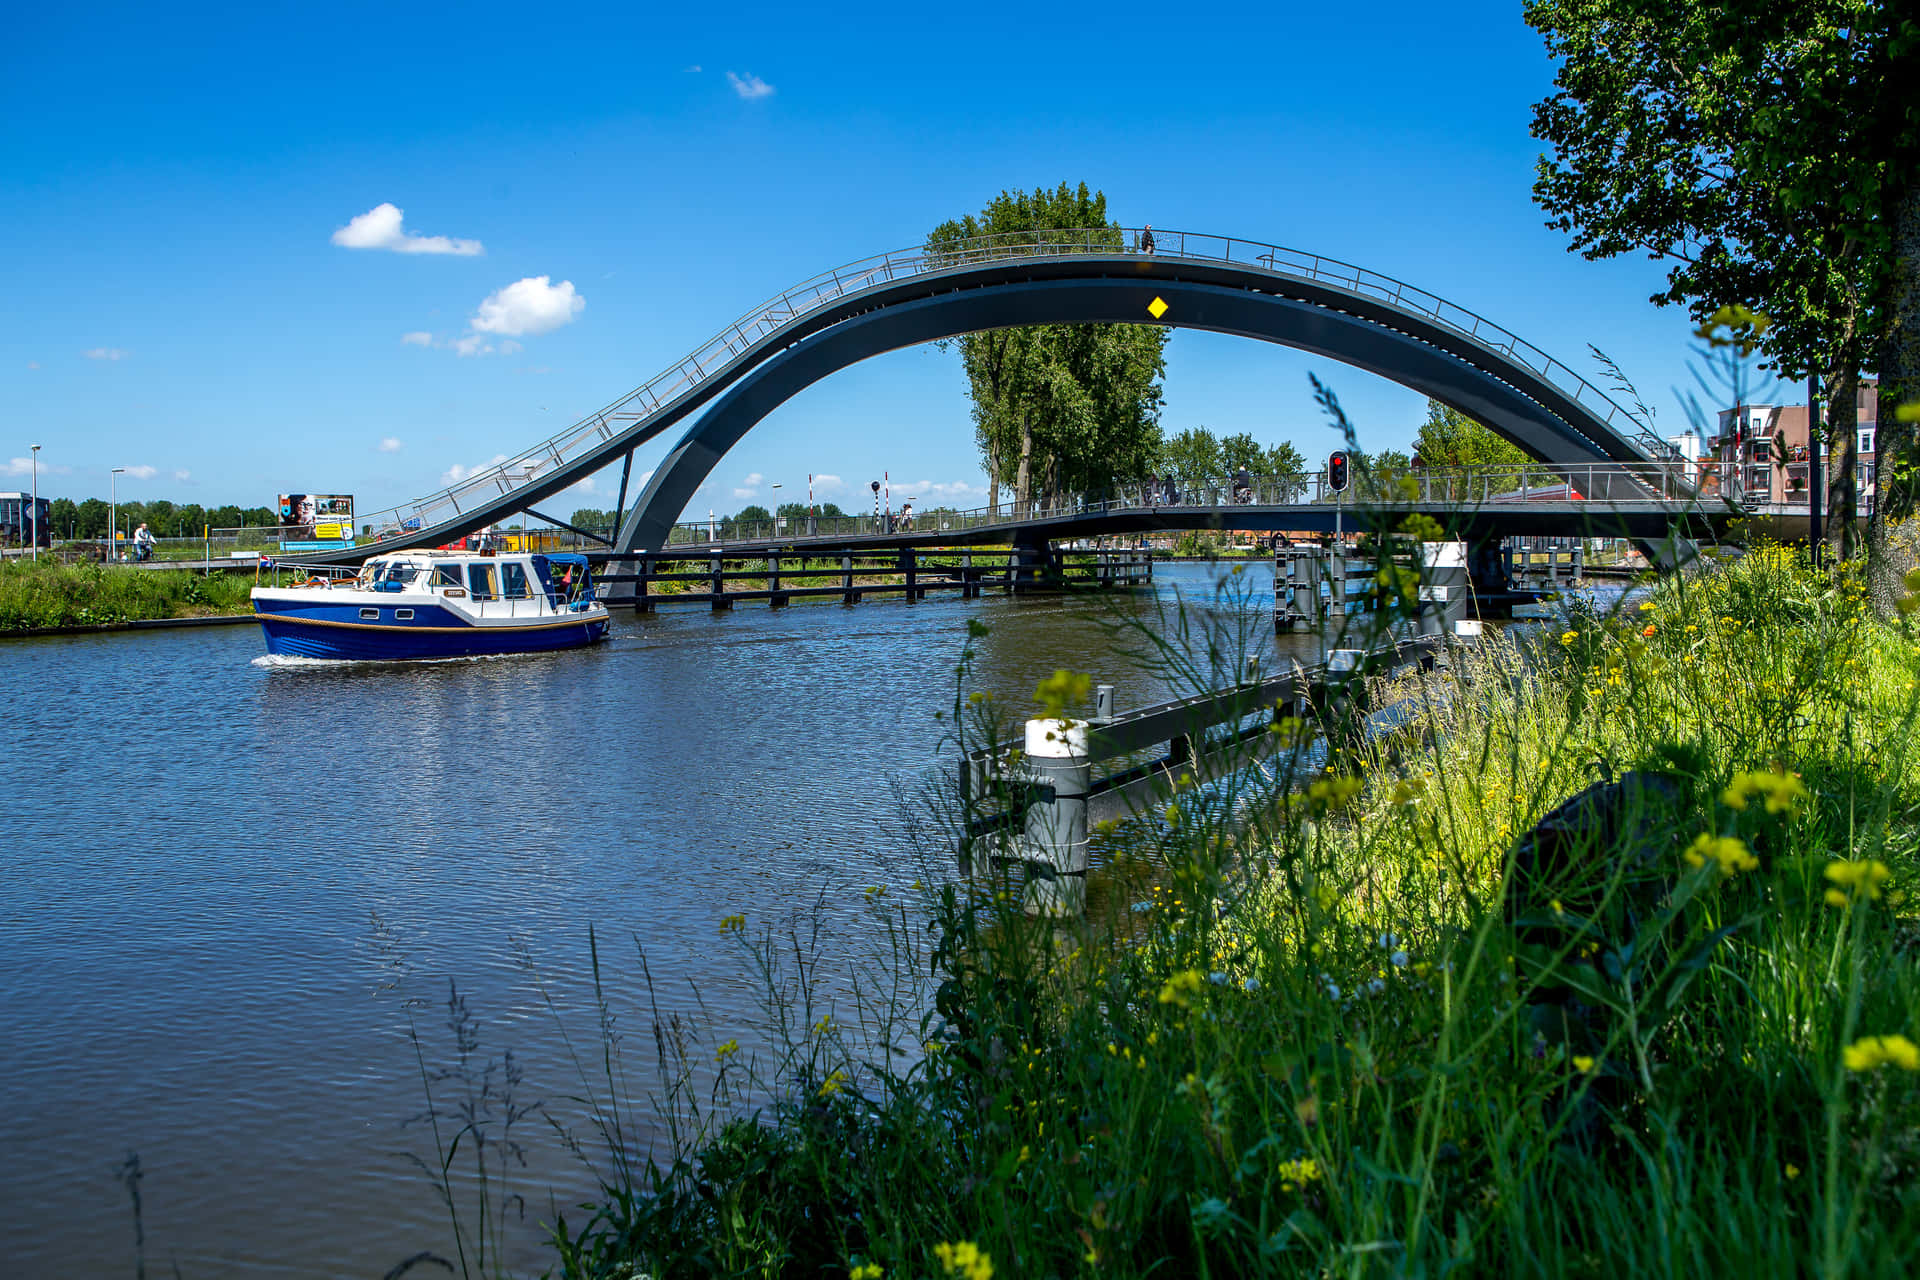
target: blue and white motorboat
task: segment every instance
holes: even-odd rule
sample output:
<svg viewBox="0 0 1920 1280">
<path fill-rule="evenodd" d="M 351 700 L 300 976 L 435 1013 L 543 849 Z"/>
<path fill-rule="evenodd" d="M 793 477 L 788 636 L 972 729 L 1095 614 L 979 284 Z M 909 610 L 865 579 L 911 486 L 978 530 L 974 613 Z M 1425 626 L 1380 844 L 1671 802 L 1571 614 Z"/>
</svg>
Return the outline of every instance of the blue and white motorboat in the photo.
<svg viewBox="0 0 1920 1280">
<path fill-rule="evenodd" d="M 608 608 L 597 596 L 586 558 L 576 553 L 508 554 L 415 550 L 373 556 L 354 577 L 315 575 L 293 585 L 254 588 L 251 597 L 271 654 L 339 660 L 416 660 L 539 652 L 585 646 L 604 638 L 610 623 Z"/>
</svg>

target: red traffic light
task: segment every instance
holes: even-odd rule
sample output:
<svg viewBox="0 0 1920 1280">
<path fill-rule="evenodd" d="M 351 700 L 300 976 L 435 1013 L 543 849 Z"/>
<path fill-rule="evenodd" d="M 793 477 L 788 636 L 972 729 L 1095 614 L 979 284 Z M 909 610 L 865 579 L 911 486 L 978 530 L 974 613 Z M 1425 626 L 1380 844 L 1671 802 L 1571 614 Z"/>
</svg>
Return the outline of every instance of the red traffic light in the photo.
<svg viewBox="0 0 1920 1280">
<path fill-rule="evenodd" d="M 1347 489 L 1349 481 L 1349 457 L 1344 451 L 1336 451 L 1329 455 L 1327 469 L 1328 483 L 1331 490 L 1335 492 L 1342 492 Z"/>
</svg>

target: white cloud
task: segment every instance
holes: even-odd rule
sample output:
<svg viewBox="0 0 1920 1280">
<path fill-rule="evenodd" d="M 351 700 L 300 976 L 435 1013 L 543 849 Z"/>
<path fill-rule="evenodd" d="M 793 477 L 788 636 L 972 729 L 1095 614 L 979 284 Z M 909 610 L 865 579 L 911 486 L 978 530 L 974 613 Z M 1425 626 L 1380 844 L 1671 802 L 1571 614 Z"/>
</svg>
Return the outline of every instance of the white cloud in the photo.
<svg viewBox="0 0 1920 1280">
<path fill-rule="evenodd" d="M 704 68 L 699 64 L 692 64 L 683 69 L 685 73 L 700 73 Z"/>
<path fill-rule="evenodd" d="M 432 333 L 425 331 L 412 331 L 402 335 L 400 340 L 403 345 L 412 345 L 424 347 L 430 347 L 433 342 Z"/>
<path fill-rule="evenodd" d="M 552 284 L 548 275 L 524 278 L 495 292 L 484 300 L 470 322 L 474 332 L 516 337 L 546 333 L 571 322 L 585 308 L 584 298 L 577 294 L 571 281 Z"/>
<path fill-rule="evenodd" d="M 893 482 L 891 488 L 897 503 L 910 495 L 915 501 L 936 502 L 963 507 L 984 504 L 987 494 L 985 486 L 962 481 L 944 482 L 923 480 L 916 482 Z"/>
<path fill-rule="evenodd" d="M 452 485 L 497 466 L 507 460 L 507 454 L 497 454 L 487 462 L 470 467 L 455 463 L 443 473 L 441 479 L 443 484 Z"/>
<path fill-rule="evenodd" d="M 158 476 L 158 469 L 154 466 L 142 464 L 123 468 L 125 474 L 140 480 L 150 480 Z"/>
<path fill-rule="evenodd" d="M 403 442 L 395 437 L 385 437 L 378 444 L 378 451 L 384 453 L 398 453 L 403 447 Z"/>
<path fill-rule="evenodd" d="M 0 475 L 11 477 L 23 477 L 32 475 L 34 471 L 34 460 L 31 456 L 9 458 L 0 469 Z M 69 473 L 70 467 L 51 463 L 43 459 L 38 463 L 38 471 L 42 474 L 64 475 Z"/>
<path fill-rule="evenodd" d="M 102 347 L 88 350 L 83 353 L 85 358 L 94 360 L 117 361 L 121 360 L 129 353 L 123 349 Z"/>
<path fill-rule="evenodd" d="M 756 488 L 764 482 L 763 474 L 755 472 L 750 474 L 743 478 L 742 484 L 747 486 Z"/>
<path fill-rule="evenodd" d="M 812 478 L 812 486 L 815 493 L 821 495 L 836 493 L 842 491 L 845 487 L 844 481 L 836 474 L 815 474 Z"/>
<path fill-rule="evenodd" d="M 172 472 L 174 480 L 183 483 L 191 483 L 191 472 L 186 469 L 177 469 Z"/>
<path fill-rule="evenodd" d="M 750 499 L 758 496 L 758 490 L 749 488 L 733 488 L 732 493 L 733 497 L 737 499 Z"/>
<path fill-rule="evenodd" d="M 774 87 L 755 75 L 749 73 L 744 75 L 729 71 L 726 75 L 727 80 L 738 96 L 744 100 L 753 101 L 773 95 L 776 91 Z"/>
<path fill-rule="evenodd" d="M 465 357 L 492 353 L 495 349 L 481 334 L 469 334 L 449 344 L 461 357 Z"/>
<path fill-rule="evenodd" d="M 331 243 L 351 249 L 383 250 L 409 254 L 475 256 L 484 253 L 481 241 L 407 233 L 403 227 L 403 211 L 388 201 L 351 219 L 348 224 L 332 233 Z"/>
</svg>

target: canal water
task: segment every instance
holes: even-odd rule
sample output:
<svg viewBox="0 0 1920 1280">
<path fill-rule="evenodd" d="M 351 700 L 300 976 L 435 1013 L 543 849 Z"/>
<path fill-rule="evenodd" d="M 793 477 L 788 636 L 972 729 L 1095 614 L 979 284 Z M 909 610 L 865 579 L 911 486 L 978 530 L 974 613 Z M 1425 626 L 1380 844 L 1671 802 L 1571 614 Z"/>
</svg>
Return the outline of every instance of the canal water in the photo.
<svg viewBox="0 0 1920 1280">
<path fill-rule="evenodd" d="M 803 912 L 853 952 L 874 927 L 860 889 L 920 873 L 902 855 L 925 832 L 896 798 L 931 773 L 971 618 L 992 628 L 977 644 L 976 686 L 1025 709 L 1037 681 L 1064 665 L 1115 683 L 1122 709 L 1160 699 L 1167 683 L 1129 653 L 1139 636 L 1114 632 L 1130 616 L 1157 630 L 1176 593 L 1219 623 L 1230 615 L 1208 565 L 1161 566 L 1152 591 L 1097 597 L 697 609 L 618 617 L 609 642 L 584 652 L 427 665 L 284 665 L 266 660 L 252 626 L 9 642 L 0 648 L 0 702 L 13 746 L 0 792 L 0 1273 L 13 1277 L 134 1274 L 134 1189 L 150 1274 L 378 1278 L 421 1249 L 454 1255 L 447 1215 L 413 1157 L 432 1161 L 421 1062 L 429 1074 L 458 1065 L 445 1021 L 451 983 L 474 1016 L 474 1066 L 513 1052 L 517 1101 L 587 1136 L 569 1096 L 582 1090 L 529 959 L 565 1014 L 576 1049 L 598 1048 L 588 974 L 588 926 L 605 945 L 633 1094 L 652 1088 L 649 1000 L 635 944 L 643 947 L 661 1008 L 690 1014 L 703 1042 L 758 1043 L 759 989 L 721 917 L 740 912 L 756 925 Z M 524 1140 L 526 1213 L 507 1233 L 518 1271 L 538 1271 L 541 1227 L 558 1203 L 576 1223 L 593 1178 L 536 1112 L 507 1135 Z M 1253 565 L 1234 582 L 1255 608 L 1247 630 L 1271 653 L 1271 566 Z M 1280 648 L 1311 660 L 1310 639 L 1285 637 Z"/>
</svg>

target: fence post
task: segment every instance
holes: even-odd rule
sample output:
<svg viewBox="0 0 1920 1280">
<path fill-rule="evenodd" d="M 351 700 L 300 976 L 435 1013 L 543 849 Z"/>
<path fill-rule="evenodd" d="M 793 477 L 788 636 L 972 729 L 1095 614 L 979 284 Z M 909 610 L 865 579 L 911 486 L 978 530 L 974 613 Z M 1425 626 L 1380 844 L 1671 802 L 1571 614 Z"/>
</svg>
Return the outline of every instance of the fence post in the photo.
<svg viewBox="0 0 1920 1280">
<path fill-rule="evenodd" d="M 1023 852 L 1029 864 L 1024 906 L 1029 914 L 1050 916 L 1077 915 L 1085 911 L 1088 858 L 1087 799 L 1091 783 L 1087 722 L 1067 719 L 1034 719 L 1026 721 L 1025 754 L 1035 792 L 1025 814 Z"/>
<path fill-rule="evenodd" d="M 731 607 L 725 595 L 725 583 L 722 573 L 723 560 L 716 554 L 710 560 L 711 586 L 712 595 L 711 608 L 715 611 L 724 611 Z"/>
<path fill-rule="evenodd" d="M 843 581 L 843 603 L 850 605 L 858 602 L 858 595 L 854 588 L 852 558 L 851 554 L 843 554 L 841 558 L 841 565 Z"/>
</svg>

